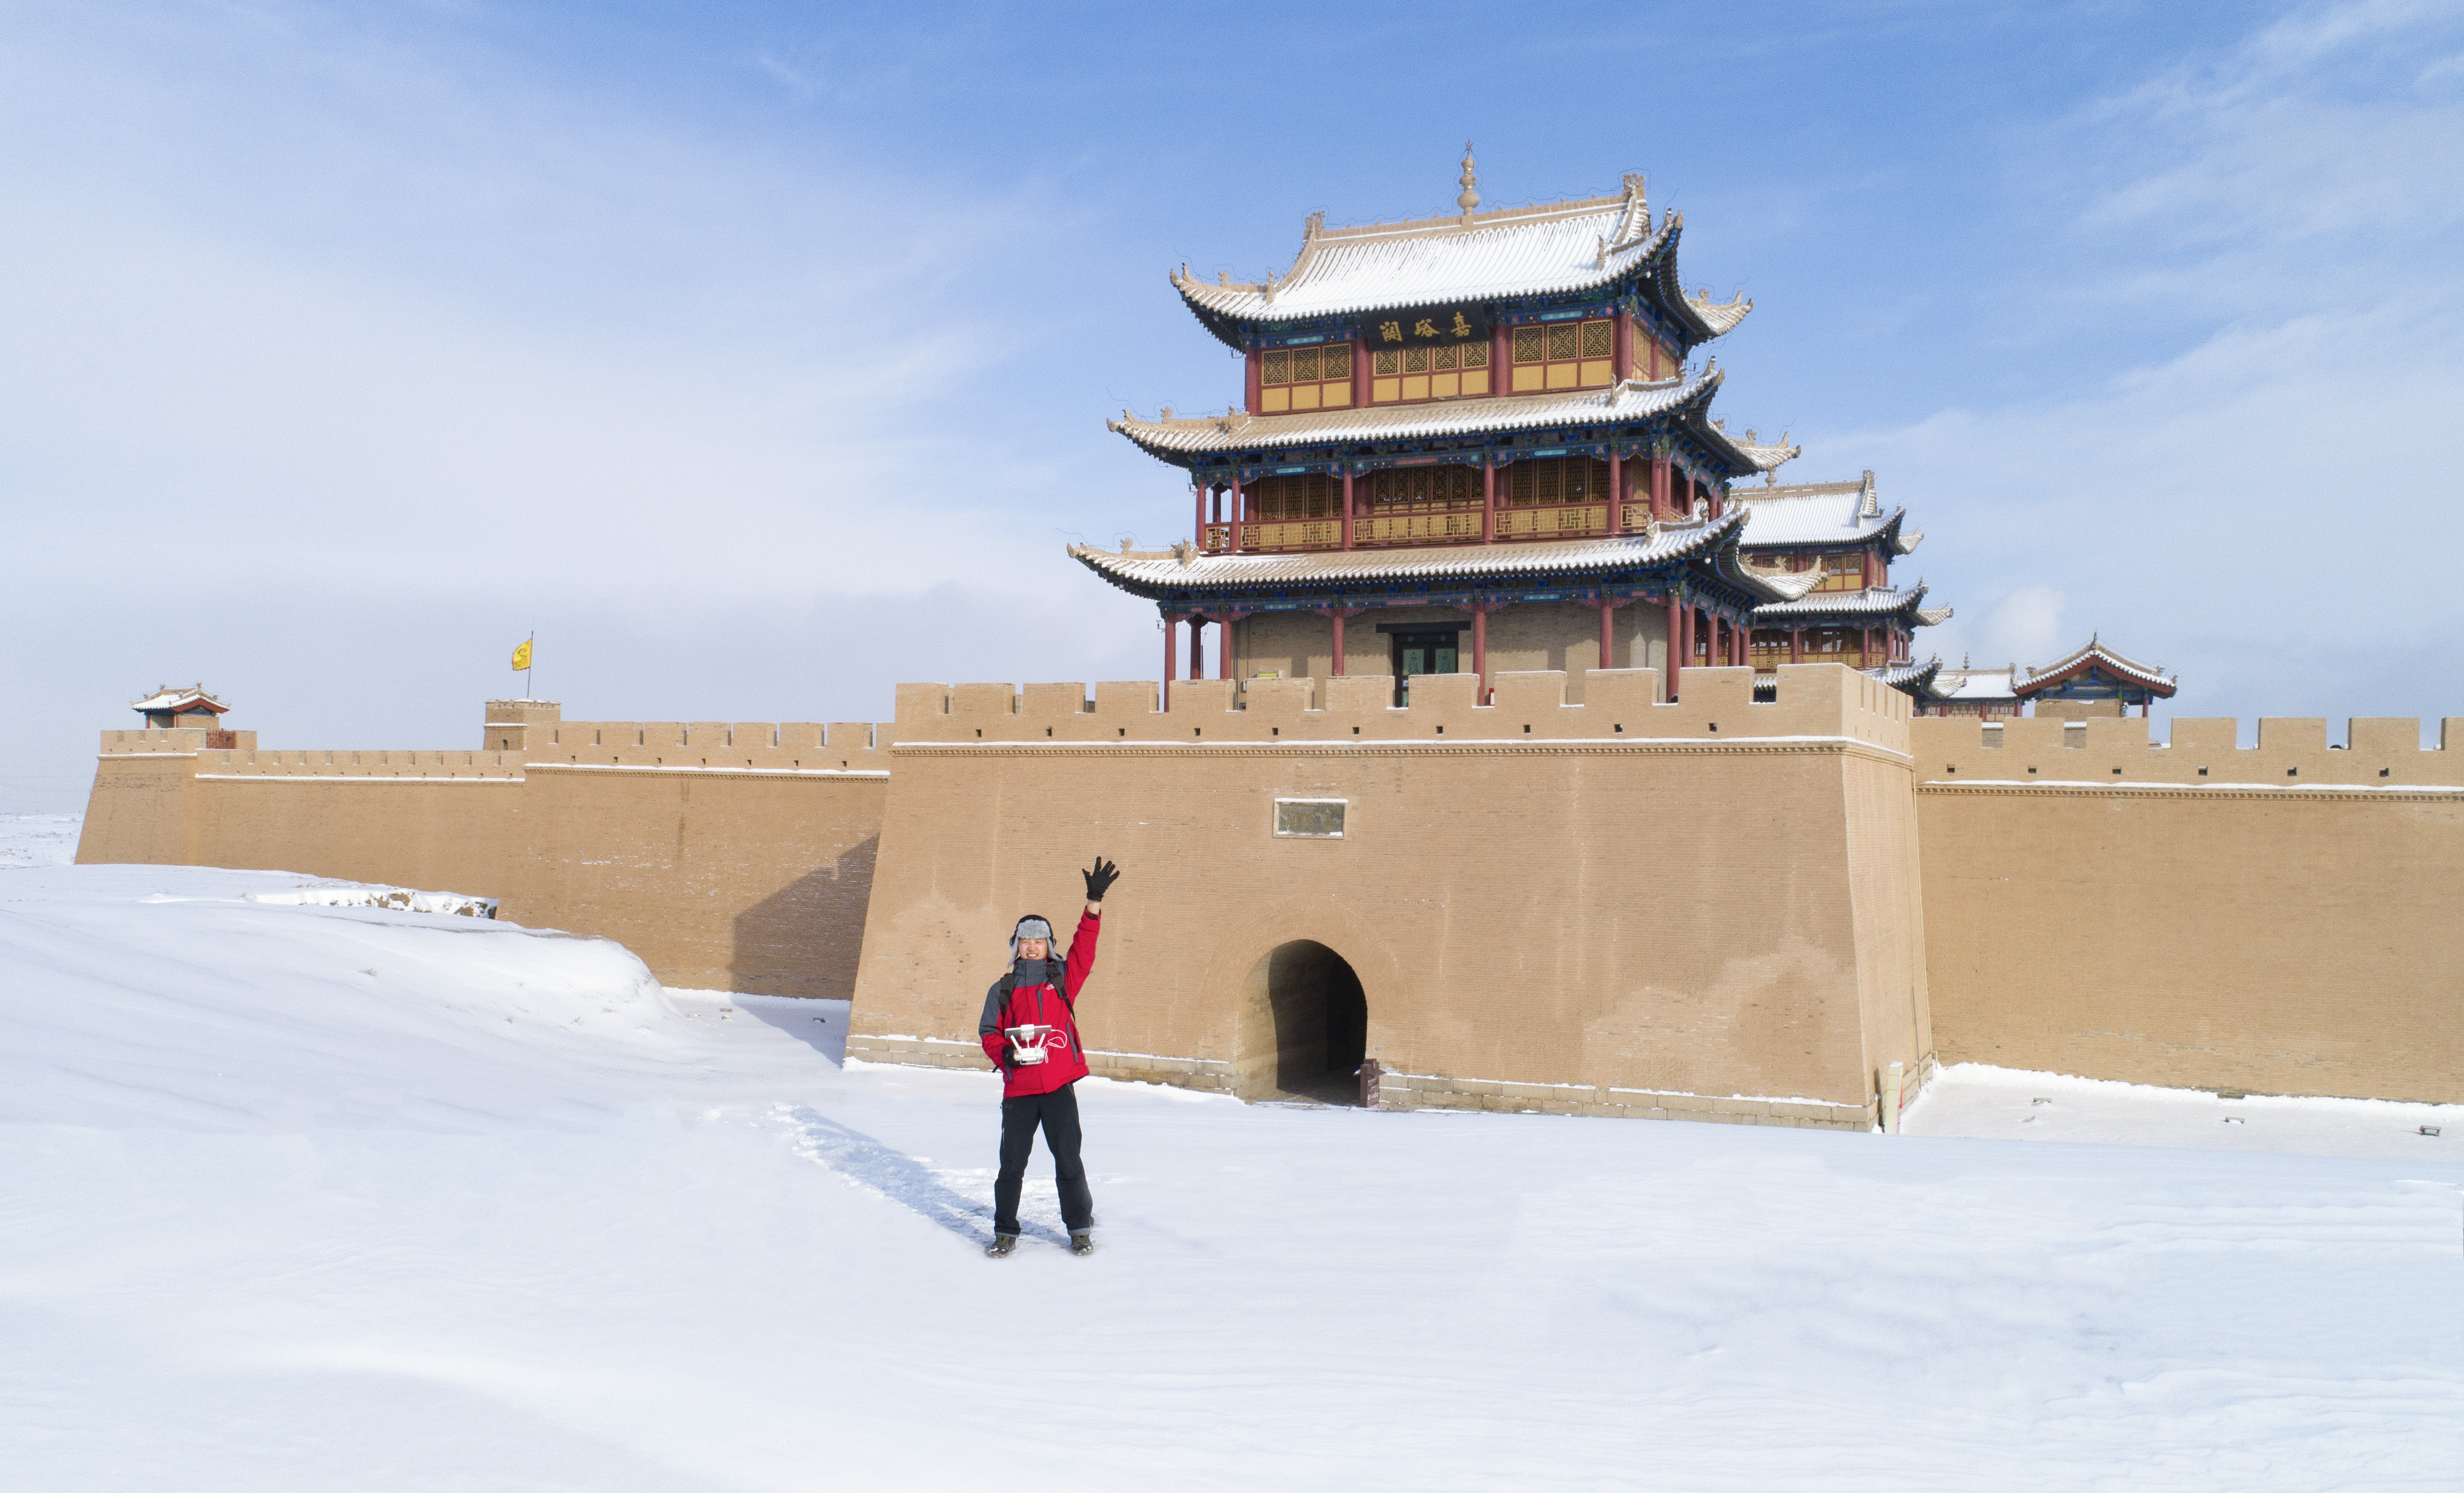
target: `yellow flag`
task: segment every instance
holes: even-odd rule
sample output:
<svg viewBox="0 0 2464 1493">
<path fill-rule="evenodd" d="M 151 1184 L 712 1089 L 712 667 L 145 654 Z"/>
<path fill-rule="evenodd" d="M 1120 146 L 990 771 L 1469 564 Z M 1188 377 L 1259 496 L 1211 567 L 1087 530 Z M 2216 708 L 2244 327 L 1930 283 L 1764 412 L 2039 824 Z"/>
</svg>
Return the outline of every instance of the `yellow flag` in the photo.
<svg viewBox="0 0 2464 1493">
<path fill-rule="evenodd" d="M 512 656 L 512 669 L 517 671 L 528 671 L 532 665 L 532 641 L 527 639 L 517 646 Z"/>
</svg>

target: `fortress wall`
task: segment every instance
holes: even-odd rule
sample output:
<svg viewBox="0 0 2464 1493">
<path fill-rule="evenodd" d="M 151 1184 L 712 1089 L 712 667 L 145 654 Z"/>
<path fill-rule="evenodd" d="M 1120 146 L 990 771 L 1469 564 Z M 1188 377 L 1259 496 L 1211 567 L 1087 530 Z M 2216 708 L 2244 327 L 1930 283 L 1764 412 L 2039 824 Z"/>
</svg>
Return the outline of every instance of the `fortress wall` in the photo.
<svg viewBox="0 0 2464 1493">
<path fill-rule="evenodd" d="M 399 771 L 279 769 L 208 762 L 191 781 L 191 834 L 187 863 L 272 870 L 499 898 L 508 891 L 520 841 L 523 781 L 517 769 L 489 773 L 403 768 Z M 445 753 L 369 753 L 348 755 L 434 758 Z"/>
<path fill-rule="evenodd" d="M 1888 813 L 1851 804 L 1851 766 L 1870 763 L 1907 817 L 1906 701 L 1836 665 L 1787 668 L 1773 703 L 1753 704 L 1751 669 L 1688 671 L 1684 703 L 1662 706 L 1650 670 L 1595 673 L 1591 702 L 1566 706 L 1562 673 L 1498 675 L 1494 706 L 1475 706 L 1468 674 L 1418 680 L 1411 708 L 1391 709 L 1384 679 L 1251 680 L 1238 711 L 1229 680 L 1176 683 L 1170 711 L 1154 712 L 1154 684 L 1081 686 L 902 685 L 882 846 L 858 976 L 851 1054 L 983 1066 L 973 1027 L 1017 916 L 1034 910 L 1066 921 L 1079 895 L 1077 870 L 1101 852 L 1125 867 L 1081 1021 L 1100 1070 L 1221 1087 L 1250 1085 L 1274 1043 L 1255 991 L 1263 960 L 1295 940 L 1322 943 L 1353 965 L 1368 995 L 1370 1053 L 1389 1071 L 1388 1101 L 1863 1125 L 1872 1087 L 1869 1024 L 1904 1062 L 1920 1056 L 1923 1036 L 1863 1014 L 1864 989 L 1905 974 L 1913 906 L 1891 906 L 1887 878 L 1855 896 L 1848 862 L 1852 816 L 1888 834 Z M 1342 839 L 1293 838 L 1274 834 L 1276 797 L 1346 799 Z M 1859 942 L 1895 938 L 1895 951 L 1869 959 Z"/>
<path fill-rule="evenodd" d="M 613 938 L 637 953 L 667 985 L 758 993 L 847 998 L 852 991 L 887 786 L 886 774 L 873 770 L 629 767 L 532 762 L 522 795 L 523 833 L 500 917 Z M 805 751 L 803 744 L 759 750 Z"/>
<path fill-rule="evenodd" d="M 185 752 L 170 749 L 176 742 L 146 743 L 158 749 L 143 750 L 137 746 L 118 747 L 106 741 L 82 825 L 76 859 L 79 863 L 190 863 L 189 796 L 195 766 L 195 746 Z M 151 736 L 188 735 L 203 739 L 203 731 L 143 733 Z"/>
<path fill-rule="evenodd" d="M 1931 991 L 1942 1057 L 2157 1084 L 2452 1102 L 2464 1101 L 2464 720 L 2445 721 L 2440 750 L 2421 750 L 2416 720 L 2353 720 L 2348 750 L 2328 747 L 2321 720 L 2263 720 L 2256 748 L 2236 748 L 2233 721 L 2177 719 L 2168 745 L 2149 746 L 2144 720 L 2100 718 L 2065 737 L 2062 721 L 2012 721 L 2000 747 L 1985 747 L 1976 721 L 1925 719 L 1914 723 Z"/>
<path fill-rule="evenodd" d="M 845 998 L 852 988 L 889 759 L 871 723 L 558 723 L 552 702 L 490 702 L 486 739 L 505 749 L 203 749 L 203 730 L 106 732 L 78 858 L 280 870 L 498 898 L 503 918 L 624 941 L 668 984 Z"/>
<path fill-rule="evenodd" d="M 1925 929 L 1916 803 L 1909 773 L 1862 756 L 1848 760 L 1846 833 L 1850 896 L 1858 926 L 1858 970 L 1866 1066 L 1880 1086 L 1883 1070 L 1895 1060 L 1905 1065 L 1901 1097 L 1903 1107 L 1929 1075 L 1934 1043 L 1926 969 Z"/>
</svg>

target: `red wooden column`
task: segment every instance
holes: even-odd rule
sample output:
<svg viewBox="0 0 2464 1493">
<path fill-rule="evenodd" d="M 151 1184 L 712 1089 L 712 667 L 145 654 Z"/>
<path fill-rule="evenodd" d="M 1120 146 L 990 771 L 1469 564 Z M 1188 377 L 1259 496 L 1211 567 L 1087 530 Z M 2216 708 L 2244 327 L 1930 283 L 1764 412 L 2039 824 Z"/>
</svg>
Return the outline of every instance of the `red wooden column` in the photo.
<svg viewBox="0 0 2464 1493">
<path fill-rule="evenodd" d="M 1165 709 L 1169 709 L 1170 686 L 1177 672 L 1177 649 L 1179 619 L 1177 614 L 1166 613 L 1164 630 L 1163 704 Z"/>
<path fill-rule="evenodd" d="M 1665 687 L 1667 700 L 1672 702 L 1677 699 L 1679 679 L 1682 666 L 1682 652 L 1685 645 L 1684 631 L 1682 619 L 1684 609 L 1681 598 L 1673 592 L 1667 604 L 1667 664 Z"/>
<path fill-rule="evenodd" d="M 1342 500 L 1341 548 L 1347 551 L 1353 549 L 1354 535 L 1353 524 L 1354 475 L 1347 468 L 1342 475 Z M 1338 614 L 1337 623 L 1337 639 L 1338 657 L 1340 650 L 1340 618 Z"/>
<path fill-rule="evenodd" d="M 1353 408 L 1356 409 L 1368 407 L 1371 395 L 1369 350 L 1365 339 L 1355 336 L 1352 341 L 1352 366 L 1353 369 L 1352 390 Z"/>
<path fill-rule="evenodd" d="M 1605 597 L 1592 604 L 1598 609 L 1600 616 L 1599 636 L 1599 660 L 1597 667 L 1601 669 L 1615 668 L 1615 644 L 1614 614 L 1617 609 L 1631 603 L 1635 598 L 1611 599 Z"/>
<path fill-rule="evenodd" d="M 1483 544 L 1494 543 L 1496 538 L 1496 480 L 1497 471 L 1494 452 L 1484 457 L 1483 466 L 1484 481 L 1482 532 Z"/>
<path fill-rule="evenodd" d="M 1493 605 L 1488 603 L 1474 603 L 1471 609 L 1473 615 L 1473 671 L 1477 678 L 1476 703 L 1485 704 L 1489 702 L 1485 650 L 1486 617 Z"/>
<path fill-rule="evenodd" d="M 1241 522 L 1244 515 L 1243 486 L 1237 474 L 1232 481 L 1228 501 L 1227 522 L 1227 549 L 1235 553 L 1241 552 L 1243 537 Z"/>
<path fill-rule="evenodd" d="M 1260 352 L 1252 348 L 1245 354 L 1244 387 L 1244 411 L 1253 415 L 1261 413 L 1262 368 Z"/>
<path fill-rule="evenodd" d="M 1218 679 L 1228 680 L 1234 678 L 1233 630 L 1242 613 L 1227 613 L 1218 617 L 1219 631 L 1218 646 L 1219 650 Z"/>
<path fill-rule="evenodd" d="M 1190 655 L 1188 678 L 1192 680 L 1203 680 L 1203 632 L 1205 621 L 1204 614 L 1193 613 L 1189 615 L 1190 635 Z"/>
<path fill-rule="evenodd" d="M 1332 676 L 1339 678 L 1345 676 L 1346 660 L 1346 609 L 1338 607 L 1331 611 L 1332 635 L 1331 663 Z M 1325 702 L 1321 700 L 1320 707 L 1325 708 Z"/>
<path fill-rule="evenodd" d="M 1801 626 L 1790 629 L 1790 662 L 1793 664 L 1802 662 L 1802 644 L 1803 631 Z"/>
<path fill-rule="evenodd" d="M 1613 376 L 1619 383 L 1633 376 L 1632 339 L 1631 313 L 1617 312 L 1613 319 Z"/>
<path fill-rule="evenodd" d="M 1195 524 L 1192 541 L 1201 549 L 1205 548 L 1206 529 L 1206 487 L 1202 484 L 1193 484 L 1193 494 L 1195 505 Z"/>
<path fill-rule="evenodd" d="M 1623 460 L 1617 449 L 1612 446 L 1608 461 L 1610 478 L 1609 488 L 1609 509 L 1607 528 L 1611 533 L 1621 532 L 1626 528 L 1622 477 Z"/>
</svg>

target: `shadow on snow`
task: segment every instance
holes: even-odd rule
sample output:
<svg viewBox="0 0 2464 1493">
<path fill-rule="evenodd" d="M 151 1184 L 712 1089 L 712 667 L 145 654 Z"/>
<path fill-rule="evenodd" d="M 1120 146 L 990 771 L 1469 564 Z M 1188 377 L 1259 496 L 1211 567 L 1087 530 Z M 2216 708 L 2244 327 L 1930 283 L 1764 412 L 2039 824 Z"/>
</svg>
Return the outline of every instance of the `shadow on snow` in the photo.
<svg viewBox="0 0 2464 1493">
<path fill-rule="evenodd" d="M 798 1152 L 821 1166 L 915 1213 L 938 1226 L 979 1245 L 991 1242 L 994 1209 L 989 1196 L 972 1197 L 944 1185 L 919 1161 L 804 1106 L 784 1106 L 781 1111 L 794 1134 Z M 1022 1217 L 1022 1235 L 1066 1246 L 1066 1234 Z"/>
</svg>

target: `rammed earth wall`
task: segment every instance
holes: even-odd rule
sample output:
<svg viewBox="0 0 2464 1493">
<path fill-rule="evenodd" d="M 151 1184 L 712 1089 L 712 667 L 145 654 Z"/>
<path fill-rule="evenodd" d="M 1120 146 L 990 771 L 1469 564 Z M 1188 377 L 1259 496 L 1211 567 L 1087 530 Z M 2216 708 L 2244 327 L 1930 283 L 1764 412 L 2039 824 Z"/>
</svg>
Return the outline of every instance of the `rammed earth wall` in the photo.
<svg viewBox="0 0 2464 1493">
<path fill-rule="evenodd" d="M 2139 720 L 1907 720 L 1903 698 L 1841 668 L 1784 668 L 1776 703 L 1753 705 L 1747 670 L 1687 670 L 1675 706 L 1649 671 L 1591 672 L 1584 704 L 1559 673 L 1500 673 L 1493 706 L 1474 706 L 1468 676 L 1424 679 L 1398 711 L 1386 678 L 1251 681 L 1179 683 L 1160 712 L 1155 684 L 901 686 L 896 724 L 562 722 L 545 702 L 493 702 L 480 751 L 209 748 L 202 730 L 107 731 L 78 858 L 282 869 L 501 898 L 503 917 L 622 939 L 671 985 L 856 997 L 853 1053 L 877 1060 L 982 1066 L 972 1022 L 1020 912 L 1070 919 L 1082 865 L 1100 851 L 1128 869 L 1085 1014 L 1095 1072 L 1253 1094 L 1267 1081 L 1276 1043 L 1262 962 L 1302 940 L 1334 949 L 1361 980 L 1386 1103 L 1860 1125 L 1890 1061 L 1920 1081 L 1927 1054 L 2163 1084 L 2464 1102 L 2464 718 L 2444 722 L 2444 749 L 2422 750 L 2413 720 L 2356 720 L 2333 750 L 2322 720 L 2267 721 L 2245 750 L 2229 721 L 2180 720 L 2160 746 Z M 1276 798 L 1344 799 L 1340 840 L 1276 836 Z"/>
<path fill-rule="evenodd" d="M 1749 669 L 1687 671 L 1682 703 L 1661 705 L 1652 671 L 1593 672 L 1589 702 L 1568 706 L 1562 673 L 1500 674 L 1493 706 L 1476 706 L 1467 674 L 1417 680 L 1409 709 L 1392 709 L 1383 679 L 1253 681 L 1239 711 L 1228 682 L 1178 683 L 1159 714 L 1153 684 L 1030 686 L 905 686 L 849 1050 L 861 1058 L 981 1063 L 970 1045 L 983 990 L 1001 970 L 1013 920 L 1030 910 L 1066 921 L 1078 897 L 1076 870 L 1100 851 L 1128 870 L 1080 1017 L 1091 1051 L 1192 1059 L 1243 1091 L 1258 1092 L 1277 1038 L 1259 971 L 1278 948 L 1307 941 L 1335 951 L 1359 977 L 1368 1009 L 1368 1055 L 1396 1076 L 1387 1103 L 1661 1112 L 1782 1124 L 1868 1124 L 1877 1072 L 1897 1061 L 1915 1074 L 1927 1049 L 1914 866 L 1856 871 L 1856 846 L 1904 855 L 1914 837 L 1905 698 L 1836 665 L 1785 669 L 1774 704 L 1753 704 Z M 1340 839 L 1278 836 L 1277 798 L 1344 801 Z"/>
<path fill-rule="evenodd" d="M 2347 749 L 2329 749 L 2322 719 L 2261 721 L 2255 748 L 2236 748 L 2234 721 L 2176 719 L 2168 746 L 2151 746 L 2142 719 L 2015 720 L 1995 732 L 1957 718 L 1913 722 L 1931 992 L 1942 1057 L 2166 1085 L 2464 1102 L 2464 723 L 2444 721 L 2441 750 L 2420 749 L 2420 723 L 2410 718 L 2349 722 Z"/>
<path fill-rule="evenodd" d="M 202 732 L 106 732 L 79 861 L 160 861 L 279 870 L 489 896 L 509 920 L 620 939 L 671 986 L 845 998 L 850 994 L 886 787 L 887 762 L 869 724 L 568 723 L 547 702 L 492 702 L 483 750 L 207 750 Z"/>
</svg>

